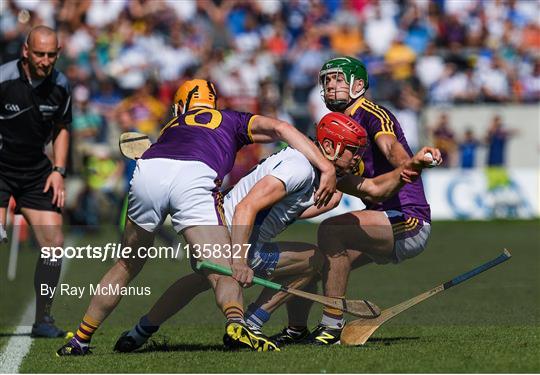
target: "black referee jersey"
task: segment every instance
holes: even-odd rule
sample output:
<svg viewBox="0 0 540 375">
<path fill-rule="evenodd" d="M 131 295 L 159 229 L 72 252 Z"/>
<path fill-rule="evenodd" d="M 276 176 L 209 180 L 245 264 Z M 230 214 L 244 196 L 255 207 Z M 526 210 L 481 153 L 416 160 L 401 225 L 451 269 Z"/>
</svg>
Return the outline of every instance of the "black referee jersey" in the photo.
<svg viewBox="0 0 540 375">
<path fill-rule="evenodd" d="M 0 66 L 0 174 L 14 174 L 38 172 L 50 167 L 50 162 L 44 152 L 45 145 L 53 138 L 54 124 L 62 124 L 67 128 L 72 121 L 71 100 L 71 93 L 67 78 L 56 69 L 36 87 L 33 87 L 26 77 L 22 68 L 21 60 L 15 60 Z"/>
</svg>

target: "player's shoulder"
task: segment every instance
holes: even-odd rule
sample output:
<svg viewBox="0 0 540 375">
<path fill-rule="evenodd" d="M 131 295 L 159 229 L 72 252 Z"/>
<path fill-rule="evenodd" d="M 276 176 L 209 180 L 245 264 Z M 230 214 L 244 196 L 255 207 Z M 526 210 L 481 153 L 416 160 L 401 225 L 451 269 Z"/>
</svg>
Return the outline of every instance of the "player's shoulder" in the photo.
<svg viewBox="0 0 540 375">
<path fill-rule="evenodd" d="M 359 116 L 363 114 L 371 117 L 378 118 L 382 116 L 385 117 L 389 117 L 394 118 L 394 116 L 390 110 L 386 107 L 382 105 L 370 100 L 366 98 L 362 98 L 354 107 L 352 113 L 352 117 Z"/>
<path fill-rule="evenodd" d="M 0 65 L 0 82 L 5 82 L 17 79 L 20 77 L 20 71 L 18 65 L 18 61 L 20 60 L 13 60 L 4 64 Z"/>
<path fill-rule="evenodd" d="M 357 121 L 366 128 L 367 132 L 372 136 L 376 137 L 381 134 L 388 134 L 395 135 L 396 128 L 399 128 L 399 124 L 396 118 L 389 109 L 372 101 L 365 98 L 363 98 L 356 103 L 351 112 L 351 117 Z"/>
<path fill-rule="evenodd" d="M 287 147 L 267 158 L 263 163 L 267 174 L 269 174 L 280 179 L 284 182 L 288 193 L 298 191 L 314 184 L 316 177 L 315 169 L 304 155 L 298 151 L 290 147 Z"/>
<path fill-rule="evenodd" d="M 286 147 L 280 151 L 278 155 L 280 155 L 282 159 L 293 161 L 300 163 L 307 164 L 311 165 L 309 161 L 306 156 L 296 149 L 292 147 L 288 146 Z"/>
<path fill-rule="evenodd" d="M 239 111 L 227 108 L 217 110 L 222 116 L 223 120 L 227 119 L 233 122 L 234 123 L 239 121 L 241 123 L 246 123 L 248 122 L 253 118 L 257 116 L 249 112 L 247 112 Z"/>
<path fill-rule="evenodd" d="M 315 174 L 315 169 L 309 161 L 306 156 L 299 151 L 289 146 L 282 150 L 280 157 L 280 161 L 281 160 L 289 165 L 288 166 L 292 174 L 295 174 L 300 177 L 305 179 L 312 178 Z"/>
<path fill-rule="evenodd" d="M 239 111 L 228 108 L 224 108 L 220 109 L 217 109 L 220 113 L 225 114 L 232 116 L 238 116 L 249 115 L 253 115 L 253 114 L 249 112 Z"/>
</svg>

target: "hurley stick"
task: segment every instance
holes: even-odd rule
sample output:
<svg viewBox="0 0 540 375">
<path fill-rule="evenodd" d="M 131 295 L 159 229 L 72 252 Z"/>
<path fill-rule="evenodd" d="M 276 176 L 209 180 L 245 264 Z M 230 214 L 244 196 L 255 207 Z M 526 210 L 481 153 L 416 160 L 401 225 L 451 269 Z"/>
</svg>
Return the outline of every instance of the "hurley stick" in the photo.
<svg viewBox="0 0 540 375">
<path fill-rule="evenodd" d="M 378 328 L 384 323 L 402 312 L 436 294 L 461 283 L 509 259 L 512 255 L 505 248 L 504 252 L 497 257 L 467 272 L 460 275 L 449 281 L 419 295 L 403 302 L 390 308 L 383 310 L 379 317 L 369 320 L 363 319 L 359 319 L 346 324 L 341 334 L 340 343 L 346 345 L 363 345 Z"/>
<path fill-rule="evenodd" d="M 148 136 L 144 134 L 136 132 L 125 132 L 120 135 L 119 145 L 122 155 L 130 159 L 134 160 L 140 158 L 145 151 L 151 146 L 151 142 Z"/>
<path fill-rule="evenodd" d="M 279 291 L 285 292 L 293 295 L 320 303 L 326 306 L 332 307 L 365 319 L 373 319 L 380 315 L 380 310 L 376 304 L 366 300 L 349 300 L 342 298 L 327 297 L 291 288 L 259 277 L 253 277 L 253 283 L 258 285 Z M 206 269 L 230 276 L 232 275 L 232 269 L 207 261 L 197 262 L 196 269 Z"/>
</svg>

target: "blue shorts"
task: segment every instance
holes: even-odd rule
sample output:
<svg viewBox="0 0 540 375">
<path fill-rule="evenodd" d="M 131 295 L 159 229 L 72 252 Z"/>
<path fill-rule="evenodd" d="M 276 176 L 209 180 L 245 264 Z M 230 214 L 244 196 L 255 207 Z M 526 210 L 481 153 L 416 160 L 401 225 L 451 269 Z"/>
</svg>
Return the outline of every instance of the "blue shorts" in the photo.
<svg viewBox="0 0 540 375">
<path fill-rule="evenodd" d="M 279 246 L 275 243 L 267 242 L 263 243 L 259 242 L 251 245 L 248 255 L 249 264 L 257 276 L 266 277 L 271 276 L 277 265 L 280 257 Z"/>
</svg>

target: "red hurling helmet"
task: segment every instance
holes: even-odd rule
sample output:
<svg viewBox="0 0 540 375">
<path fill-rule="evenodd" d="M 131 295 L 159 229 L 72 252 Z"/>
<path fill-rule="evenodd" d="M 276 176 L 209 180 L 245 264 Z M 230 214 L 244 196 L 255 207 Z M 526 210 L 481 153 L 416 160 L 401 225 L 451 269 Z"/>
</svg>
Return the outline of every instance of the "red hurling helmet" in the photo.
<svg viewBox="0 0 540 375">
<path fill-rule="evenodd" d="M 336 112 L 332 112 L 325 115 L 319 122 L 316 127 L 316 132 L 317 142 L 322 146 L 324 140 L 327 139 L 331 141 L 335 151 L 335 155 L 326 155 L 330 160 L 334 160 L 340 157 L 347 147 L 353 147 L 357 149 L 355 154 L 362 156 L 367 144 L 367 133 L 363 127 L 350 117 L 342 113 Z"/>
</svg>

